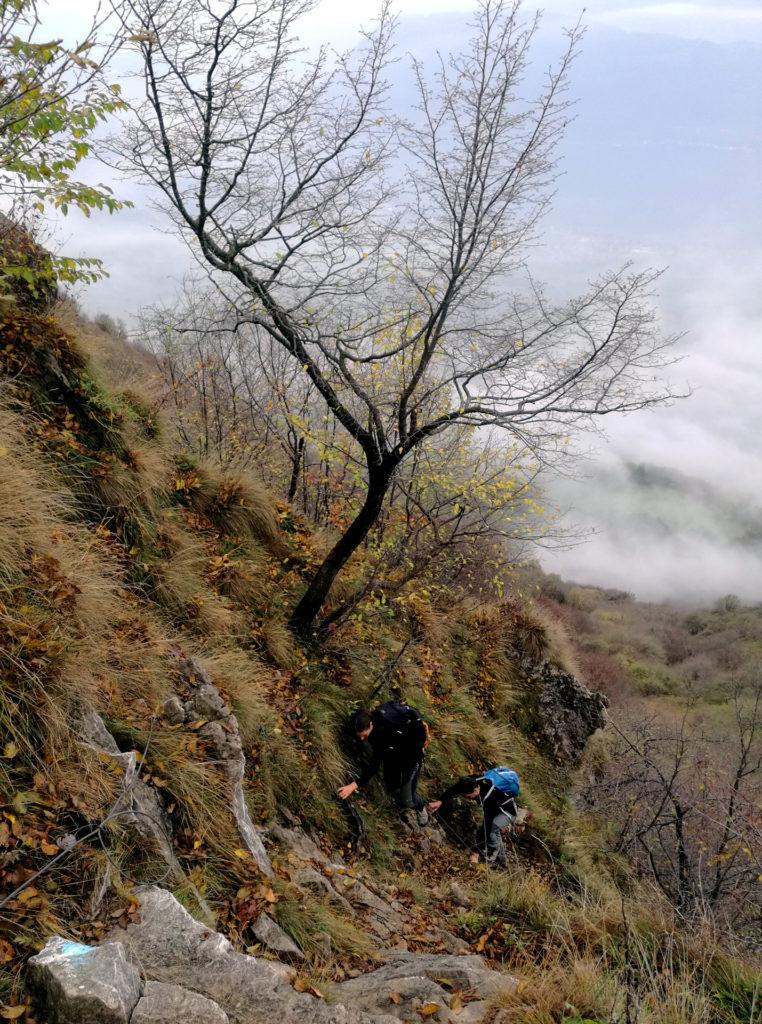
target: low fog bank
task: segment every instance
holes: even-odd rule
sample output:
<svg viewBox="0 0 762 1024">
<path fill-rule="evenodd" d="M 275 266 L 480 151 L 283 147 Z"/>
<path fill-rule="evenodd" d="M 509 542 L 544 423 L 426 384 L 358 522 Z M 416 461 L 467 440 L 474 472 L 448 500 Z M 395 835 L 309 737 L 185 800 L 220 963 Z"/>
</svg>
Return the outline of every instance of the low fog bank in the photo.
<svg viewBox="0 0 762 1024">
<path fill-rule="evenodd" d="M 708 603 L 729 592 L 749 601 L 762 601 L 762 370 L 762 302 L 758 290 L 758 250 L 705 244 L 696 239 L 684 248 L 663 281 L 662 308 L 667 327 L 689 329 L 678 349 L 683 358 L 670 375 L 676 385 L 689 380 L 694 394 L 670 407 L 637 414 L 606 424 L 610 437 L 566 480 L 547 482 L 549 493 L 568 513 L 569 524 L 597 531 L 590 541 L 573 549 L 545 554 L 543 567 L 575 581 L 626 589 L 642 599 Z"/>
<path fill-rule="evenodd" d="M 762 601 L 762 507 L 720 493 L 707 483 L 657 466 L 608 461 L 607 465 L 594 467 L 581 480 L 556 482 L 551 489 L 554 498 L 571 510 L 569 517 L 576 525 L 597 531 L 590 541 L 569 549 L 546 552 L 541 560 L 544 568 L 572 581 L 628 590 L 639 599 L 705 605 L 730 592 L 749 602 Z"/>
</svg>

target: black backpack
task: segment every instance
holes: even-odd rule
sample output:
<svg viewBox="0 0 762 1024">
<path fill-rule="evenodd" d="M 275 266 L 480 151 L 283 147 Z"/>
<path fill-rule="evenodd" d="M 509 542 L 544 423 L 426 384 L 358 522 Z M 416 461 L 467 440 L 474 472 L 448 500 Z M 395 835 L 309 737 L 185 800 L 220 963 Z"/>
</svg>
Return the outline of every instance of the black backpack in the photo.
<svg viewBox="0 0 762 1024">
<path fill-rule="evenodd" d="M 397 732 L 404 736 L 412 725 L 419 722 L 423 724 L 427 737 L 423 747 L 428 746 L 429 727 L 417 710 L 406 704 L 392 699 L 377 707 L 377 713 Z"/>
</svg>

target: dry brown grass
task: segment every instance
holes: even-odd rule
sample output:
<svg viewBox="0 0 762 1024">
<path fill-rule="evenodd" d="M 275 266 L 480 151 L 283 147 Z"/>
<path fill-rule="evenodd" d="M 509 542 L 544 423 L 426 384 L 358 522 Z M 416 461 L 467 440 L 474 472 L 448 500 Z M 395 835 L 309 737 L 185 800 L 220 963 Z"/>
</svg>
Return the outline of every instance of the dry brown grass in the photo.
<svg viewBox="0 0 762 1024">
<path fill-rule="evenodd" d="M 219 470 L 206 463 L 193 471 L 193 485 L 187 489 L 188 501 L 191 507 L 206 518 L 225 534 L 244 539 L 249 538 L 260 541 L 275 549 L 281 550 L 282 543 L 273 499 L 259 484 L 247 477 Z"/>
<path fill-rule="evenodd" d="M 268 670 L 254 655 L 240 649 L 220 646 L 216 649 L 204 651 L 199 660 L 210 676 L 228 699 L 237 717 L 243 740 L 247 744 L 255 742 L 260 735 L 263 727 L 272 728 L 276 723 L 276 717 L 267 697 Z"/>
<path fill-rule="evenodd" d="M 604 960 L 577 953 L 572 950 L 565 954 L 559 952 L 551 953 L 540 962 L 527 958 L 515 964 L 513 969 L 520 977 L 515 991 L 494 1001 L 506 1011 L 502 1019 L 523 1024 L 557 1024 L 558 1020 L 599 1019 L 608 1020 L 618 1001 L 618 984 L 607 970 Z"/>
<path fill-rule="evenodd" d="M 545 634 L 545 657 L 559 668 L 576 676 L 580 676 L 580 669 L 575 651 L 565 624 L 540 605 L 533 604 L 529 612 L 529 617 L 535 620 Z"/>
<path fill-rule="evenodd" d="M 297 650 L 293 635 L 284 621 L 276 618 L 270 618 L 262 625 L 261 634 L 265 651 L 277 666 L 284 669 L 293 669 L 297 662 Z"/>
</svg>

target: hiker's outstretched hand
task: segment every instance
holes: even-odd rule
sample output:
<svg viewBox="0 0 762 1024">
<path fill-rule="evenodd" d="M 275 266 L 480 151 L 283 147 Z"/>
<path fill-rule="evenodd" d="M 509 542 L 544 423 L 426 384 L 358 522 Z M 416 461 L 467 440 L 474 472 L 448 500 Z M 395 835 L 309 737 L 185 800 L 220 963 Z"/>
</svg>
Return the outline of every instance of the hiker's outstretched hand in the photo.
<svg viewBox="0 0 762 1024">
<path fill-rule="evenodd" d="M 346 799 L 359 788 L 356 782 L 352 782 L 344 786 L 343 786 L 337 790 L 337 795 L 342 799 Z"/>
<path fill-rule="evenodd" d="M 426 805 L 428 811 L 432 813 L 436 812 L 441 808 L 442 804 L 442 800 L 435 800 L 430 802 Z"/>
</svg>

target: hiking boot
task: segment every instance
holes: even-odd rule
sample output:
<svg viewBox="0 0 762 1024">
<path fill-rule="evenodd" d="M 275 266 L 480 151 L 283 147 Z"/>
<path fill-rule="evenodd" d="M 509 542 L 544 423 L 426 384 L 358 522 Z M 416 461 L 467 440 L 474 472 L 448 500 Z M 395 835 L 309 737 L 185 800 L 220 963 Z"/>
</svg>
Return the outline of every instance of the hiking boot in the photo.
<svg viewBox="0 0 762 1024">
<path fill-rule="evenodd" d="M 418 825 L 416 811 L 412 808 L 405 808 L 400 813 L 400 818 L 402 822 L 412 830 L 417 829 Z"/>
<path fill-rule="evenodd" d="M 429 821 L 429 814 L 425 806 L 416 810 L 416 815 L 417 823 L 420 827 L 424 827 L 428 825 Z"/>
</svg>

